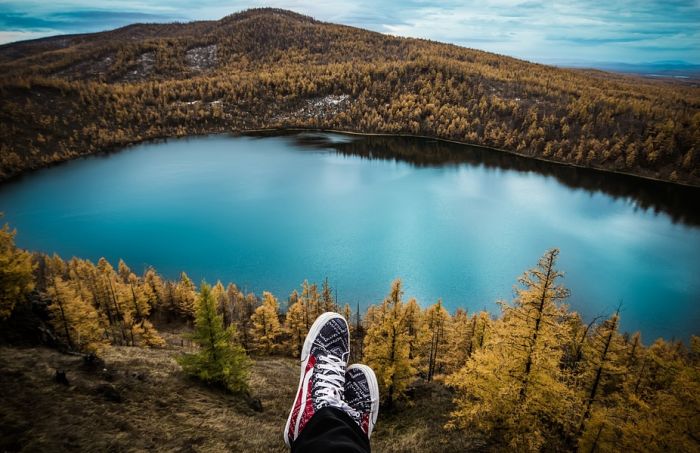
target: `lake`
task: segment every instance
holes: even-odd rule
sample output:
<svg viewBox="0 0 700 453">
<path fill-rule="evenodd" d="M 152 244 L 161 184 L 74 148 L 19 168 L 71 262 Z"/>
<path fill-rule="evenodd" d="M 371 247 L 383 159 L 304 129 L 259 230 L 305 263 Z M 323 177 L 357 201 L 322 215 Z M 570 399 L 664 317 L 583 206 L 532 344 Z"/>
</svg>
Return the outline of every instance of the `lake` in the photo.
<svg viewBox="0 0 700 453">
<path fill-rule="evenodd" d="M 233 282 L 249 291 L 270 290 L 282 300 L 305 279 L 319 283 L 327 276 L 341 303 L 366 305 L 382 301 L 395 277 L 404 279 L 406 298 L 415 296 L 424 307 L 441 298 L 449 309 L 488 310 L 497 313 L 496 300 L 512 298 L 517 276 L 533 266 L 548 247 L 561 248 L 558 267 L 566 273 L 563 283 L 572 291 L 569 305 L 586 319 L 611 313 L 622 302 L 622 329 L 642 332 L 647 343 L 659 336 L 682 339 L 700 332 L 700 214 L 698 190 L 530 160 L 489 150 L 422 139 L 351 136 L 309 132 L 274 136 L 205 136 L 140 144 L 113 154 L 84 158 L 39 171 L 0 185 L 0 209 L 9 223 L 18 229 L 17 244 L 28 249 L 95 260 L 104 255 L 114 264 L 122 257 L 136 273 L 152 265 L 164 276 L 175 279 L 183 269 L 195 280 Z"/>
</svg>

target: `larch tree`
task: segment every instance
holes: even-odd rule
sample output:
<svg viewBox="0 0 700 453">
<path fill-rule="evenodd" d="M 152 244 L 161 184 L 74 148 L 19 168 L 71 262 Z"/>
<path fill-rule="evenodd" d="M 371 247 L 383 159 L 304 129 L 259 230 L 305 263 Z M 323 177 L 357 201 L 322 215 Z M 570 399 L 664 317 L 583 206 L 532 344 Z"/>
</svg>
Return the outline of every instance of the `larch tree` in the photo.
<svg viewBox="0 0 700 453">
<path fill-rule="evenodd" d="M 445 361 L 446 370 L 451 373 L 456 371 L 464 366 L 471 355 L 471 345 L 473 334 L 473 330 L 475 324 L 464 309 L 458 308 L 452 317 L 452 328 L 448 331 Z"/>
<path fill-rule="evenodd" d="M 152 309 L 152 312 L 159 316 L 166 310 L 166 300 L 167 298 L 165 286 L 161 278 L 153 268 L 148 268 L 143 276 L 144 290 L 148 299 L 148 302 Z"/>
<path fill-rule="evenodd" d="M 287 307 L 286 305 L 287 311 L 293 305 L 298 302 L 299 298 L 299 294 L 297 290 L 295 289 L 289 296 L 287 300 Z"/>
<path fill-rule="evenodd" d="M 304 312 L 305 316 L 305 322 L 306 330 L 308 331 L 313 323 L 319 315 L 323 313 L 320 297 L 318 293 L 318 289 L 316 284 L 311 284 L 305 280 L 302 284 L 302 291 L 299 300 L 305 308 Z"/>
<path fill-rule="evenodd" d="M 321 312 L 332 312 L 330 311 L 338 312 L 339 308 L 333 298 L 332 289 L 330 285 L 327 276 L 322 285 L 320 307 L 319 311 Z"/>
<path fill-rule="evenodd" d="M 375 371 L 380 389 L 380 394 L 388 407 L 392 406 L 395 401 L 403 397 L 408 386 L 416 378 L 416 369 L 410 355 L 409 341 L 410 337 L 406 320 L 406 308 L 402 300 L 401 280 L 397 279 L 392 284 L 392 289 L 381 305 L 374 310 L 370 317 L 364 342 L 364 361 Z"/>
<path fill-rule="evenodd" d="M 522 286 L 516 290 L 516 297 L 512 304 L 501 303 L 502 317 L 493 324 L 482 348 L 475 351 L 466 366 L 449 378 L 448 383 L 457 389 L 458 395 L 455 401 L 457 408 L 452 414 L 451 427 L 476 427 L 492 435 L 502 433 L 509 448 L 520 450 L 538 450 L 547 436 L 546 430 L 555 431 L 570 439 L 575 428 L 575 395 L 569 385 L 569 376 L 560 366 L 563 352 L 561 346 L 567 337 L 565 318 L 567 309 L 561 303 L 568 295 L 568 291 L 556 281 L 562 274 L 555 269 L 558 249 L 551 249 L 541 258 L 537 266 L 518 279 Z"/>
<path fill-rule="evenodd" d="M 231 307 L 230 307 L 228 295 L 224 286 L 221 281 L 217 281 L 217 283 L 213 286 L 212 291 L 212 297 L 214 298 L 217 308 L 217 313 L 221 315 L 222 317 L 224 327 L 228 327 L 232 321 Z"/>
<path fill-rule="evenodd" d="M 66 281 L 61 276 L 53 276 L 45 294 L 49 301 L 48 306 L 52 316 L 51 323 L 57 336 L 63 340 L 71 350 L 94 352 L 98 351 L 104 342 L 104 329 L 100 326 L 96 310 L 90 303 L 83 300 L 75 286 L 70 280 Z"/>
<path fill-rule="evenodd" d="M 635 445 L 643 445 L 651 451 L 697 451 L 700 441 L 700 337 L 692 336 L 688 346 L 660 341 L 655 342 L 648 351 L 652 365 L 647 373 L 648 379 L 643 389 L 636 388 L 641 400 L 636 418 L 632 423 L 628 423 L 628 429 L 623 432 L 626 438 L 624 443 L 630 450 Z"/>
<path fill-rule="evenodd" d="M 241 301 L 243 304 L 242 310 L 246 316 L 240 319 L 239 328 L 241 332 L 242 343 L 247 352 L 253 349 L 252 324 L 252 315 L 259 305 L 259 299 L 252 293 L 248 293 Z"/>
<path fill-rule="evenodd" d="M 582 382 L 583 404 L 583 411 L 578 423 L 579 447 L 587 445 L 591 448 L 597 444 L 603 431 L 609 431 L 614 427 L 615 422 L 608 412 L 609 398 L 617 398 L 622 395 L 618 392 L 624 385 L 626 346 L 619 330 L 619 310 L 601 323 L 586 340 L 583 351 L 584 360 L 582 374 L 578 380 Z M 601 409 L 606 416 L 591 417 L 597 409 Z"/>
<path fill-rule="evenodd" d="M 355 326 L 352 321 L 352 312 L 349 304 L 347 303 L 343 306 L 342 313 L 343 317 L 345 318 L 348 323 L 348 324 L 350 331 L 351 336 L 353 335 L 355 328 Z"/>
<path fill-rule="evenodd" d="M 361 316 L 360 307 L 358 301 L 355 312 L 355 319 L 353 320 L 348 319 L 348 322 L 351 326 L 350 330 L 351 332 L 351 345 L 350 362 L 359 362 L 363 356 L 363 344 L 365 336 L 365 325 Z"/>
<path fill-rule="evenodd" d="M 118 276 L 122 283 L 128 283 L 129 281 L 129 277 L 132 273 L 131 269 L 128 266 L 122 259 L 119 259 L 117 270 Z"/>
<path fill-rule="evenodd" d="M 178 361 L 185 372 L 211 384 L 221 385 L 233 392 L 241 392 L 247 390 L 248 385 L 247 380 L 249 365 L 249 360 L 242 346 L 235 342 L 236 335 L 234 326 L 224 329 L 222 319 L 216 312 L 216 306 L 209 286 L 203 283 L 198 297 L 194 331 L 190 338 L 201 347 L 198 352 L 181 356 Z"/>
<path fill-rule="evenodd" d="M 445 367 L 447 343 L 449 332 L 451 328 L 451 318 L 449 314 L 442 304 L 442 300 L 438 300 L 435 304 L 427 308 L 422 316 L 422 321 L 423 329 L 426 333 L 421 345 L 421 356 L 422 372 L 429 383 L 437 372 L 444 372 Z"/>
<path fill-rule="evenodd" d="M 124 345 L 129 344 L 130 337 L 125 324 L 125 318 L 123 308 L 123 300 L 119 297 L 124 295 L 119 291 L 116 282 L 117 276 L 112 266 L 105 258 L 101 258 L 98 262 L 96 272 L 97 287 L 101 306 L 105 307 L 108 313 L 111 327 L 112 341 L 117 344 Z"/>
<path fill-rule="evenodd" d="M 245 298 L 243 294 L 234 283 L 229 283 L 226 289 L 230 315 L 229 325 L 233 323 L 238 323 L 243 316 L 242 309 L 242 305 L 241 300 Z"/>
<path fill-rule="evenodd" d="M 196 307 L 195 303 L 197 299 L 197 294 L 195 285 L 185 272 L 182 271 L 180 279 L 175 289 L 175 297 L 174 301 L 176 314 L 183 319 L 190 320 L 194 319 Z"/>
<path fill-rule="evenodd" d="M 16 304 L 23 301 L 35 286 L 33 271 L 35 267 L 32 262 L 31 254 L 16 247 L 14 239 L 16 231 L 11 230 L 6 223 L 0 230 L 0 320 L 8 318 L 11 314 Z"/>
<path fill-rule="evenodd" d="M 270 354 L 278 349 L 277 340 L 281 333 L 279 318 L 279 309 L 277 299 L 269 292 L 263 292 L 263 297 L 262 304 L 256 309 L 251 318 L 253 329 L 253 336 L 257 351 L 266 354 Z"/>
<path fill-rule="evenodd" d="M 289 336 L 290 342 L 289 349 L 293 357 L 300 357 L 304 341 L 307 333 L 305 308 L 299 299 L 288 308 L 285 319 L 285 330 Z"/>
<path fill-rule="evenodd" d="M 415 298 L 411 298 L 405 305 L 404 321 L 407 329 L 409 348 L 409 358 L 415 362 L 418 362 L 420 354 L 421 345 L 426 342 L 429 335 L 426 325 L 422 321 L 422 310 Z"/>
<path fill-rule="evenodd" d="M 149 319 L 152 308 L 149 302 L 149 293 L 150 287 L 137 278 L 135 274 L 131 273 L 128 277 L 128 283 L 125 284 L 128 293 L 126 298 L 130 300 L 131 308 L 127 311 L 128 315 L 130 328 L 132 332 L 132 345 L 136 345 L 152 347 L 161 347 L 165 345 L 165 342 L 152 324 Z"/>
</svg>

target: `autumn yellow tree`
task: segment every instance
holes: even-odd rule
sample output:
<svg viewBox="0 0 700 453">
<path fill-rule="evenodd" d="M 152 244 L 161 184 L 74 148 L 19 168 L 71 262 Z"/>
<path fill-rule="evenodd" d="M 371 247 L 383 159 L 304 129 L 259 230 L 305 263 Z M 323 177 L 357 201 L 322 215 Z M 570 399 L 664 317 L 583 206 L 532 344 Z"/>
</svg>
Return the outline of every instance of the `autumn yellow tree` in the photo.
<svg viewBox="0 0 700 453">
<path fill-rule="evenodd" d="M 14 239 L 16 232 L 11 230 L 6 223 L 0 230 L 0 321 L 9 317 L 17 303 L 21 303 L 35 287 L 33 273 L 34 266 L 30 254 L 17 248 Z"/>
<path fill-rule="evenodd" d="M 336 302 L 333 297 L 332 289 L 329 283 L 328 278 L 325 278 L 322 286 L 320 306 L 320 312 L 326 312 L 333 311 L 338 312 L 339 308 Z"/>
<path fill-rule="evenodd" d="M 355 329 L 355 325 L 352 322 L 352 312 L 349 304 L 346 303 L 343 307 L 342 312 L 343 313 L 341 313 L 348 323 L 350 331 L 351 336 L 351 338 L 353 334 Z"/>
<path fill-rule="evenodd" d="M 288 307 L 285 319 L 285 330 L 289 336 L 290 343 L 288 349 L 293 357 L 299 357 L 302 351 L 303 343 L 307 333 L 305 308 L 302 302 L 298 300 Z"/>
<path fill-rule="evenodd" d="M 45 294 L 49 301 L 48 306 L 52 316 L 51 323 L 57 336 L 62 339 L 71 350 L 95 352 L 104 346 L 104 329 L 100 327 L 96 310 L 90 303 L 84 300 L 76 289 L 74 283 L 59 276 L 53 276 Z"/>
<path fill-rule="evenodd" d="M 302 284 L 302 291 L 299 297 L 299 300 L 304 308 L 305 324 L 306 330 L 308 331 L 315 320 L 323 311 L 320 297 L 318 293 L 318 289 L 316 284 L 311 284 L 305 280 Z"/>
<path fill-rule="evenodd" d="M 217 308 L 217 313 L 221 315 L 224 327 L 228 327 L 232 321 L 232 309 L 226 289 L 221 281 L 217 281 L 217 283 L 213 286 L 212 291 L 212 297 L 214 298 Z"/>
<path fill-rule="evenodd" d="M 471 345 L 475 321 L 473 323 L 465 309 L 458 308 L 455 312 L 452 318 L 452 327 L 447 333 L 447 347 L 445 353 L 445 361 L 446 371 L 450 373 L 454 372 L 463 367 L 471 355 Z"/>
<path fill-rule="evenodd" d="M 583 383 L 582 389 L 584 404 L 584 408 L 579 420 L 578 433 L 580 437 L 580 448 L 589 448 L 598 443 L 604 430 L 610 431 L 616 423 L 608 408 L 616 404 L 608 400 L 622 397 L 621 390 L 624 382 L 625 366 L 624 359 L 626 346 L 618 330 L 620 317 L 618 310 L 614 315 L 600 324 L 593 332 L 584 344 L 583 354 L 584 360 L 582 374 L 578 381 Z M 598 408 L 600 413 L 595 413 Z"/>
<path fill-rule="evenodd" d="M 153 313 L 160 315 L 166 311 L 169 304 L 168 301 L 168 296 L 165 285 L 162 279 L 153 268 L 148 268 L 144 274 L 143 278 L 144 288 L 148 301 Z"/>
<path fill-rule="evenodd" d="M 183 271 L 175 289 L 174 305 L 174 309 L 178 316 L 184 319 L 189 320 L 194 319 L 195 313 L 195 302 L 197 298 L 196 288 L 192 280 Z"/>
<path fill-rule="evenodd" d="M 269 292 L 263 292 L 262 304 L 256 309 L 251 318 L 253 327 L 253 336 L 257 351 L 266 354 L 270 354 L 278 349 L 277 340 L 281 333 L 279 318 L 279 309 L 277 299 Z"/>
<path fill-rule="evenodd" d="M 421 352 L 420 362 L 421 364 L 421 373 L 429 383 L 437 372 L 444 372 L 447 353 L 447 348 L 449 332 L 451 328 L 451 318 L 449 314 L 442 304 L 442 300 L 438 300 L 435 304 L 427 308 L 422 315 L 422 328 L 425 333 L 420 346 Z"/>
<path fill-rule="evenodd" d="M 135 274 L 131 273 L 126 277 L 127 281 L 122 285 L 126 293 L 126 306 L 125 313 L 126 323 L 131 332 L 131 342 L 133 346 L 163 347 L 165 342 L 153 325 L 149 319 L 152 307 L 149 303 L 149 291 L 150 287 L 142 282 Z"/>
<path fill-rule="evenodd" d="M 367 332 L 364 341 L 364 361 L 375 371 L 380 389 L 380 394 L 389 408 L 397 400 L 403 397 L 407 388 L 416 376 L 416 369 L 410 356 L 409 333 L 406 321 L 406 309 L 402 299 L 401 279 L 397 279 L 392 284 L 391 291 L 380 306 L 375 308 L 368 318 Z"/>
<path fill-rule="evenodd" d="M 422 311 L 420 306 L 415 298 L 410 298 L 405 305 L 404 312 L 404 321 L 407 331 L 407 338 L 409 349 L 409 357 L 414 364 L 418 364 L 420 360 L 421 349 L 421 345 L 426 343 L 429 335 L 426 325 L 422 321 Z"/>
<path fill-rule="evenodd" d="M 457 408 L 452 414 L 451 427 L 471 427 L 493 436 L 503 432 L 503 441 L 515 450 L 536 450 L 541 447 L 550 429 L 571 438 L 575 429 L 576 410 L 575 395 L 569 384 L 569 376 L 559 367 L 563 352 L 561 346 L 567 337 L 565 318 L 567 314 L 562 302 L 568 295 L 568 291 L 556 281 L 563 275 L 555 267 L 558 249 L 551 249 L 541 258 L 537 266 L 519 278 L 521 287 L 516 290 L 516 297 L 512 304 L 501 303 L 502 317 L 492 325 L 490 333 L 481 349 L 475 351 L 464 367 L 448 379 L 448 383 L 457 389 L 458 395 L 455 401 Z"/>
</svg>

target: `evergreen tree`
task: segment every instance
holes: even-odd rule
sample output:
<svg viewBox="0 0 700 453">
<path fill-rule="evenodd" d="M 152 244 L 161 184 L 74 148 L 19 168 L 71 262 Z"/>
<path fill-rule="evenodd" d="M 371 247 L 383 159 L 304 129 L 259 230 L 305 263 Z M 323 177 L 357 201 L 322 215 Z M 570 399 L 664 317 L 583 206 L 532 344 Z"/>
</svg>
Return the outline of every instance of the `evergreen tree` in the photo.
<svg viewBox="0 0 700 453">
<path fill-rule="evenodd" d="M 241 346 L 233 341 L 236 335 L 234 326 L 224 329 L 222 319 L 216 312 L 216 306 L 209 286 L 203 283 L 198 297 L 194 332 L 190 338 L 201 348 L 198 352 L 181 356 L 178 361 L 185 372 L 198 378 L 207 383 L 222 385 L 233 393 L 247 390 L 247 376 L 249 365 L 249 360 Z"/>
<path fill-rule="evenodd" d="M 276 350 L 278 346 L 276 342 L 281 333 L 279 318 L 279 309 L 277 300 L 270 292 L 263 292 L 263 298 L 262 305 L 258 307 L 252 315 L 253 335 L 257 350 L 265 354 L 270 354 Z"/>
<path fill-rule="evenodd" d="M 367 333 L 364 340 L 364 361 L 375 371 L 380 389 L 380 394 L 389 408 L 395 401 L 403 397 L 408 386 L 416 378 L 416 370 L 410 355 L 410 338 L 408 326 L 406 322 L 406 309 L 402 300 L 401 279 L 393 281 L 390 293 L 380 306 L 373 311 L 368 317 Z"/>
<path fill-rule="evenodd" d="M 34 267 L 30 253 L 16 248 L 14 240 L 17 231 L 11 231 L 6 223 L 0 230 L 0 321 L 9 317 L 13 310 L 16 303 L 22 302 L 35 286 L 33 274 Z"/>
</svg>

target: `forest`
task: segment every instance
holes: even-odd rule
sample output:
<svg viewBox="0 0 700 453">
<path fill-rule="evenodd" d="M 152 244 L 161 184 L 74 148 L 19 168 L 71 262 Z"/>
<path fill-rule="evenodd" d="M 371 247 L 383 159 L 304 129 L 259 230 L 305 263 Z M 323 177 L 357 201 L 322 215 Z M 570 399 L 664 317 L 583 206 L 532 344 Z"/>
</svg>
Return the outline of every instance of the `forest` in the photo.
<svg viewBox="0 0 700 453">
<path fill-rule="evenodd" d="M 0 46 L 0 181 L 27 171 L 92 153 L 105 152 L 144 140 L 199 134 L 248 131 L 259 129 L 305 128 L 432 137 L 498 149 L 526 157 L 699 186 L 700 97 L 697 85 L 593 71 L 556 68 L 466 48 L 423 40 L 395 37 L 350 27 L 325 23 L 280 9 L 254 9 L 228 16 L 220 20 L 175 24 L 138 24 L 107 32 L 47 38 Z"/>
<path fill-rule="evenodd" d="M 268 291 L 258 295 L 242 291 L 234 283 L 196 284 L 183 272 L 177 281 L 166 280 L 152 267 L 136 274 L 121 260 L 115 268 L 104 258 L 95 263 L 79 258 L 64 259 L 18 249 L 13 241 L 15 233 L 6 224 L 0 231 L 0 324 L 3 342 L 12 342 L 13 333 L 68 352 L 92 357 L 104 354 L 112 347 L 157 350 L 166 346 L 159 328 L 178 323 L 185 325 L 194 348 L 176 360 L 187 374 L 237 395 L 248 396 L 250 364 L 268 357 L 298 357 L 306 333 L 317 316 L 326 310 L 342 313 L 351 325 L 351 361 L 369 364 L 377 373 L 382 401 L 381 417 L 397 417 L 419 401 L 415 388 L 425 382 L 448 388 L 451 400 L 448 422 L 436 429 L 453 437 L 478 434 L 492 450 L 541 451 L 700 451 L 700 338 L 695 336 L 685 341 L 643 341 L 639 333 L 631 334 L 619 331 L 620 311 L 593 320 L 583 319 L 565 305 L 569 294 L 557 265 L 558 249 L 547 250 L 534 266 L 519 276 L 513 300 L 499 302 L 499 316 L 486 312 L 468 313 L 461 308 L 450 314 L 439 300 L 431 304 L 405 297 L 400 278 L 394 281 L 383 301 L 370 301 L 365 311 L 338 302 L 327 279 L 319 285 L 305 281 L 282 301 Z"/>
</svg>

